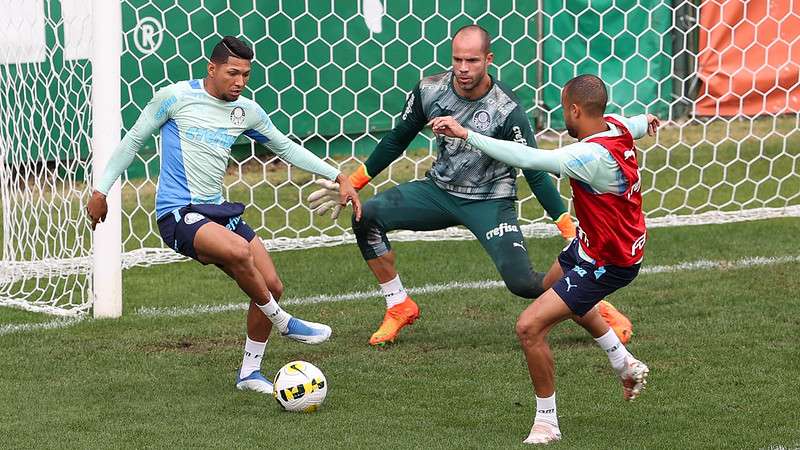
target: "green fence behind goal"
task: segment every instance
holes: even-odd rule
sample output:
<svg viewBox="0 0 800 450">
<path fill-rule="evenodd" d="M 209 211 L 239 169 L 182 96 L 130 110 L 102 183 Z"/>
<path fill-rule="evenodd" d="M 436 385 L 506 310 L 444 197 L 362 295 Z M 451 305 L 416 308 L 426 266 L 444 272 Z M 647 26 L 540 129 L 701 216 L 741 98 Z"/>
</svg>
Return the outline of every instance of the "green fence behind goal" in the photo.
<svg viewBox="0 0 800 450">
<path fill-rule="evenodd" d="M 457 28 L 474 22 L 484 26 L 493 37 L 494 66 L 491 73 L 512 86 L 539 127 L 562 128 L 559 101 L 560 86 L 577 72 L 601 73 L 610 87 L 612 109 L 627 114 L 641 113 L 649 103 L 652 112 L 667 112 L 671 87 L 670 44 L 671 10 L 658 0 L 605 2 L 609 8 L 588 5 L 586 1 L 570 2 L 567 8 L 548 1 L 540 12 L 535 2 L 507 0 L 473 0 L 465 2 L 387 2 L 382 32 L 371 35 L 356 2 L 214 2 L 158 0 L 130 0 L 122 3 L 124 42 L 121 83 L 123 128 L 130 128 L 155 90 L 174 81 L 204 76 L 211 48 L 225 34 L 239 35 L 254 45 L 256 57 L 248 94 L 268 110 L 275 124 L 319 154 L 368 154 L 402 108 L 407 94 L 421 77 L 446 70 L 450 64 L 450 37 Z M 72 76 L 71 82 L 88 84 L 91 68 L 87 61 L 65 61 L 61 47 L 52 43 L 63 40 L 60 1 L 45 1 L 48 59 L 39 65 L 84 65 L 83 77 L 75 77 L 74 68 L 61 72 Z M 129 177 L 158 174 L 158 159 L 145 156 L 129 169 Z M 21 103 L 7 108 L 29 114 L 34 126 L 45 109 L 36 107 L 35 99 L 14 100 L 10 95 L 7 101 Z M 31 150 L 50 152 L 48 159 L 67 159 L 77 154 L 88 157 L 85 145 L 77 152 L 58 151 L 67 145 Z M 56 97 L 65 102 L 87 101 L 88 88 L 71 90 L 85 95 Z M 89 117 L 62 117 L 66 122 L 85 127 Z M 149 141 L 142 153 L 155 153 L 155 140 Z M 24 64 L 8 68 L 13 71 L 31 70 Z M 249 146 L 233 153 L 249 156 Z M 427 147 L 427 141 L 419 140 L 412 147 Z M 653 98 L 665 100 L 651 104 Z"/>
<path fill-rule="evenodd" d="M 563 128 L 560 100 L 561 87 L 576 74 L 587 73 L 600 75 L 609 87 L 609 112 L 630 116 L 647 112 L 668 118 L 672 94 L 672 20 L 673 12 L 663 0 L 575 0 L 568 2 L 544 2 L 543 27 L 544 33 L 541 78 L 543 107 L 541 113 L 548 127 L 555 129 Z"/>
</svg>

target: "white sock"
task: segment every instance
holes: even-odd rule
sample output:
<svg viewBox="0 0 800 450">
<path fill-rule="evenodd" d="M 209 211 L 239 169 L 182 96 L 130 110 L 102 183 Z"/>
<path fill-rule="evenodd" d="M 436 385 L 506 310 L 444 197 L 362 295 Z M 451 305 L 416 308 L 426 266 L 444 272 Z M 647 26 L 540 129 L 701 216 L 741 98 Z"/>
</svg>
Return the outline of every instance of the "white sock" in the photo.
<svg viewBox="0 0 800 450">
<path fill-rule="evenodd" d="M 288 324 L 292 316 L 283 310 L 274 299 L 270 292 L 269 296 L 269 300 L 265 305 L 256 305 L 278 329 L 281 333 L 285 333 L 288 328 Z"/>
<path fill-rule="evenodd" d="M 247 336 L 244 348 L 244 354 L 240 374 L 240 378 L 244 378 L 256 371 L 260 370 L 262 358 L 263 357 L 268 340 L 264 342 L 253 341 Z"/>
<path fill-rule="evenodd" d="M 598 344 L 607 354 L 612 367 L 616 373 L 620 373 L 625 367 L 626 357 L 630 354 L 621 342 L 613 330 L 611 328 L 607 333 L 602 336 L 594 339 Z"/>
<path fill-rule="evenodd" d="M 398 273 L 395 278 L 385 283 L 380 283 L 380 285 L 382 292 L 385 297 L 387 310 L 388 309 L 403 302 L 407 298 L 407 294 L 403 286 Z"/>
<path fill-rule="evenodd" d="M 545 422 L 558 428 L 558 422 L 556 410 L 556 404 L 555 391 L 550 397 L 542 398 L 536 396 L 537 409 L 534 423 Z"/>
</svg>

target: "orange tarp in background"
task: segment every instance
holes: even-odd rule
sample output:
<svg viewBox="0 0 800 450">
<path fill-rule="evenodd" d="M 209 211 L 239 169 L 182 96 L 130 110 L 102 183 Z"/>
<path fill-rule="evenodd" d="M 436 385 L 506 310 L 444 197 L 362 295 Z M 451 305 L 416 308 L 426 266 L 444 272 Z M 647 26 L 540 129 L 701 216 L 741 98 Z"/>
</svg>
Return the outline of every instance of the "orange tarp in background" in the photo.
<svg viewBox="0 0 800 450">
<path fill-rule="evenodd" d="M 730 0 L 726 1 L 710 0 L 702 3 L 700 14 L 700 27 L 698 65 L 698 73 L 701 83 L 696 104 L 696 114 L 730 116 L 741 115 L 776 114 L 800 111 L 800 0 L 754 0 L 750 1 Z"/>
</svg>

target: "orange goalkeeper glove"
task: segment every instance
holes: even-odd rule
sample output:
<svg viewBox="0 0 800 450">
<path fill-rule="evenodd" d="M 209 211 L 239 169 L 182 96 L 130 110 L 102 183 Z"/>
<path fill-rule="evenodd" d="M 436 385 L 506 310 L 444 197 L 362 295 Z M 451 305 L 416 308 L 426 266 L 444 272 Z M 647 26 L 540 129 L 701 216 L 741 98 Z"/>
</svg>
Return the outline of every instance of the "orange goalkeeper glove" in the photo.
<svg viewBox="0 0 800 450">
<path fill-rule="evenodd" d="M 559 230 L 561 235 L 565 240 L 570 241 L 575 238 L 576 234 L 576 227 L 569 213 L 565 211 L 555 222 L 555 223 Z"/>
<path fill-rule="evenodd" d="M 366 170 L 366 166 L 363 164 L 358 167 L 356 171 L 349 176 L 349 180 L 352 186 L 357 190 L 361 190 L 371 179 Z"/>
</svg>

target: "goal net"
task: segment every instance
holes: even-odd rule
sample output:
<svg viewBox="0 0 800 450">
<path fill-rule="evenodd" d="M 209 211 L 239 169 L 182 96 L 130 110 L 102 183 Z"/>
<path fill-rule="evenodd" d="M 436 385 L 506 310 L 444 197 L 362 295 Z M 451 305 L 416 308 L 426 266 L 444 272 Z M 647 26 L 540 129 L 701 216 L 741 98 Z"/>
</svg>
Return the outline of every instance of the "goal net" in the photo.
<svg viewBox="0 0 800 450">
<path fill-rule="evenodd" d="M 610 112 L 633 115 L 651 111 L 667 123 L 658 137 L 640 140 L 643 202 L 650 226 L 711 223 L 800 214 L 800 34 L 800 2 L 605 0 L 554 2 L 510 0 L 418 1 L 393 0 L 252 2 L 248 1 L 121 0 L 120 110 L 92 112 L 92 13 L 89 2 L 74 0 L 0 0 L 0 191 L 2 198 L 2 265 L 0 269 L 0 303 L 63 314 L 80 314 L 92 308 L 92 237 L 82 210 L 92 191 L 92 114 L 121 114 L 122 131 L 129 129 L 156 89 L 180 80 L 203 77 L 211 48 L 224 34 L 236 35 L 251 43 L 256 53 L 247 94 L 263 106 L 277 127 L 348 174 L 365 158 L 402 113 L 406 96 L 420 78 L 450 68 L 450 36 L 461 26 L 477 22 L 490 32 L 495 58 L 491 74 L 512 87 L 532 117 L 540 147 L 553 148 L 572 142 L 563 130 L 559 98 L 561 85 L 579 73 L 600 74 L 609 86 Z M 315 189 L 311 175 L 287 166 L 263 148 L 242 139 L 235 144 L 225 182 L 227 198 L 247 204 L 245 219 L 273 251 L 352 242 L 348 216 L 335 221 L 312 214 L 304 198 Z M 153 137 L 121 180 L 123 267 L 173 261 L 181 258 L 161 244 L 154 215 L 154 198 L 159 168 L 159 141 Z M 423 178 L 437 154 L 432 136 L 422 133 L 402 156 L 362 191 L 363 199 L 401 182 Z M 553 236 L 556 229 L 520 177 L 519 218 L 527 235 Z M 426 233 L 397 232 L 393 239 L 464 239 L 472 237 L 462 228 Z M 561 179 L 558 187 L 568 200 L 569 185 Z"/>
<path fill-rule="evenodd" d="M 87 257 L 91 249 L 91 236 L 81 210 L 91 192 L 84 178 L 89 174 L 91 109 L 88 101 L 91 94 L 89 52 L 91 24 L 86 15 L 66 14 L 70 5 L 44 1 L 0 0 L 0 105 L 0 180 L 2 251 L 0 263 L 0 303 L 53 313 L 82 312 L 90 308 L 91 266 Z M 65 35 L 71 44 L 65 46 Z"/>
</svg>

